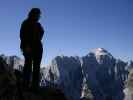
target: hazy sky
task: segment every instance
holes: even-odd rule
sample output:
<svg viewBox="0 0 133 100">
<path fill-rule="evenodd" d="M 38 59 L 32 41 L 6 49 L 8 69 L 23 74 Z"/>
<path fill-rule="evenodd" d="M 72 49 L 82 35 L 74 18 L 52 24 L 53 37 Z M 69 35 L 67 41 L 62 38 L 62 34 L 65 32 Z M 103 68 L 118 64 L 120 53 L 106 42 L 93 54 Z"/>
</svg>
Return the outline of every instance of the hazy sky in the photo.
<svg viewBox="0 0 133 100">
<path fill-rule="evenodd" d="M 104 48 L 111 52 L 114 57 L 121 58 L 125 60 L 129 59 L 133 59 L 133 4 L 133 0 L 1 0 L 0 5 L 0 53 L 4 53 L 6 55 L 15 55 L 23 57 L 20 51 L 19 46 L 20 43 L 19 36 L 20 25 L 27 15 L 29 10 L 33 7 L 39 7 L 42 11 L 42 16 L 40 21 L 45 29 L 45 33 L 43 41 L 44 46 L 43 63 L 47 63 L 51 61 L 51 59 L 58 55 L 65 54 L 63 55 L 73 56 L 77 55 L 82 56 L 86 55 L 92 49 L 100 47 Z"/>
</svg>

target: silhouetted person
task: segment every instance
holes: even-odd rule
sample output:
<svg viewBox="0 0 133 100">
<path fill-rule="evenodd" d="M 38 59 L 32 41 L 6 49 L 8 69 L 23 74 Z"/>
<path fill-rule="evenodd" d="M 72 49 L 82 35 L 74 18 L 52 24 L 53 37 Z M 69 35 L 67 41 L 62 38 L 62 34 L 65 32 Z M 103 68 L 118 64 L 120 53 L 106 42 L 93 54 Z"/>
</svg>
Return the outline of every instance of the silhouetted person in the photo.
<svg viewBox="0 0 133 100">
<path fill-rule="evenodd" d="M 32 87 L 34 88 L 38 88 L 40 81 L 40 66 L 42 57 L 43 49 L 41 41 L 44 33 L 44 31 L 41 25 L 38 21 L 39 21 L 41 12 L 39 8 L 32 8 L 28 15 L 27 19 L 25 20 L 24 21 L 21 26 L 20 33 L 20 38 L 21 42 L 20 47 L 23 53 L 25 60 L 23 72 L 24 86 L 29 87 L 31 78 L 32 76 Z"/>
</svg>

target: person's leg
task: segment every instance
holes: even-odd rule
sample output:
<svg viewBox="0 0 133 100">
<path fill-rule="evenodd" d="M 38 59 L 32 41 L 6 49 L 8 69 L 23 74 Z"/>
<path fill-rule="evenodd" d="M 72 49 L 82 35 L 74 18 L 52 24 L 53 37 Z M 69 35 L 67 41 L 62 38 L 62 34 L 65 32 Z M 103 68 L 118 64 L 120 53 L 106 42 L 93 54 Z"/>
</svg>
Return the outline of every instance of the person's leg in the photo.
<svg viewBox="0 0 133 100">
<path fill-rule="evenodd" d="M 25 64 L 24 62 L 23 75 L 23 83 L 24 87 L 27 87 L 28 89 L 30 82 L 32 70 L 32 59 L 31 54 L 25 53 L 24 52 Z"/>
<path fill-rule="evenodd" d="M 38 88 L 39 87 L 40 79 L 40 67 L 42 56 L 42 49 L 38 50 L 34 53 L 33 58 L 33 71 L 32 80 L 32 84 L 33 88 Z"/>
</svg>

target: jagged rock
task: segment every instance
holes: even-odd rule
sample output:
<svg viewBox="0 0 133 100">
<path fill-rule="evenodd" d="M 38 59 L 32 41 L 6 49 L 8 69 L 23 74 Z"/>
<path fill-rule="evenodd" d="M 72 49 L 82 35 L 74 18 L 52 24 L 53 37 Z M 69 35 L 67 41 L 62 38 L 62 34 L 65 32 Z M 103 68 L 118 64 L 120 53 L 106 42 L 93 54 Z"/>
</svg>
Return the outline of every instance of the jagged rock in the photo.
<svg viewBox="0 0 133 100">
<path fill-rule="evenodd" d="M 74 57 L 58 56 L 53 60 L 52 61 L 52 62 L 50 66 L 49 67 L 49 81 L 53 82 L 53 83 L 58 85 L 64 92 L 69 100 L 78 100 L 80 99 L 82 84 L 81 86 L 83 79 L 82 70 L 81 68 L 80 61 L 78 57 Z"/>
</svg>

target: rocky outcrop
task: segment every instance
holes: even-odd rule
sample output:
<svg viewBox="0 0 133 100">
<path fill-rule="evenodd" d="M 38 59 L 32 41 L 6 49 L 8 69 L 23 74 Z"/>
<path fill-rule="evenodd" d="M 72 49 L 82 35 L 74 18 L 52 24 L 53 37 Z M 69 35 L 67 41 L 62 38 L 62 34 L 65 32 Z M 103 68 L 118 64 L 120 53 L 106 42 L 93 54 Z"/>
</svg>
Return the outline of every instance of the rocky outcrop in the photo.
<svg viewBox="0 0 133 100">
<path fill-rule="evenodd" d="M 22 83 L 22 76 L 21 71 L 12 69 L 10 67 L 6 62 L 4 58 L 3 60 L 3 57 L 0 57 L 0 100 L 66 100 L 66 98 L 64 94 L 61 90 L 55 88 L 47 87 L 40 87 L 37 92 L 33 91 L 32 88 L 23 88 Z"/>
</svg>

